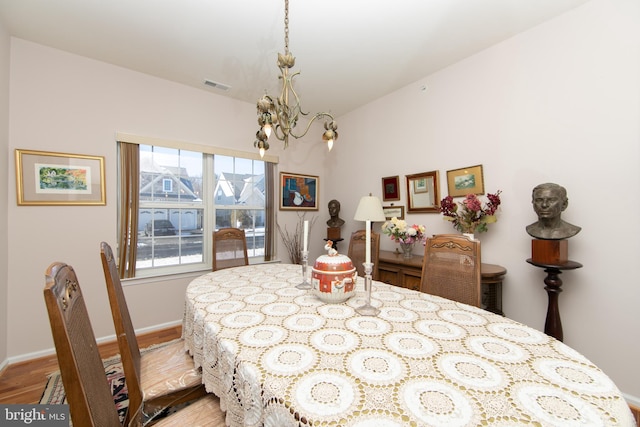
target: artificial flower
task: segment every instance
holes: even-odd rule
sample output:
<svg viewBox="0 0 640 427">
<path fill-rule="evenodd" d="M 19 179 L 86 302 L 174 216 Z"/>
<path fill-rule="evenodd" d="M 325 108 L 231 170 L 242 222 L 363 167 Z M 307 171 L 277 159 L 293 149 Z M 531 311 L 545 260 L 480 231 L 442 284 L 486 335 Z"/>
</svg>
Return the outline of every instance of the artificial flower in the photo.
<svg viewBox="0 0 640 427">
<path fill-rule="evenodd" d="M 494 194 L 487 194 L 488 202 L 483 206 L 481 200 L 474 194 L 470 194 L 465 197 L 463 201 L 458 204 L 454 203 L 452 197 L 448 196 L 441 201 L 441 212 L 444 216 L 444 219 L 453 222 L 454 228 L 463 233 L 480 233 L 488 231 L 487 224 L 493 223 L 497 221 L 496 212 L 501 203 L 500 197 L 501 191 L 499 190 Z"/>
</svg>

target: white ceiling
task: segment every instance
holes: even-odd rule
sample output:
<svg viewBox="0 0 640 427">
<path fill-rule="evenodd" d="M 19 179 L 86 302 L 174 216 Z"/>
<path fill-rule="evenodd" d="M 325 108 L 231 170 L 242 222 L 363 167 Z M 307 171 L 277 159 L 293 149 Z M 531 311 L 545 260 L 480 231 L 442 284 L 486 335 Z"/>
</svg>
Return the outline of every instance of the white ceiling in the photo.
<svg viewBox="0 0 640 427">
<path fill-rule="evenodd" d="M 11 35 L 38 43 L 253 103 L 266 91 L 276 96 L 278 89 L 277 53 L 284 51 L 284 0 L 0 0 L 0 19 Z M 295 83 L 304 109 L 313 112 L 328 111 L 338 116 L 380 97 L 590 0 L 290 0 L 290 51 L 297 58 L 295 70 L 301 71 Z M 205 78 L 228 85 L 232 88 L 225 92 L 203 85 Z"/>
</svg>

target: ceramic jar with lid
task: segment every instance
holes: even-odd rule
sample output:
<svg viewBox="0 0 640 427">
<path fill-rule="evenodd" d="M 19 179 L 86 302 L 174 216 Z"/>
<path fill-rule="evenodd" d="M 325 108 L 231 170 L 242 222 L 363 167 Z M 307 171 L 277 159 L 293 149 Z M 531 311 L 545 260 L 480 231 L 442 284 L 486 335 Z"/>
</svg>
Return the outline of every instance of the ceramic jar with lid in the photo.
<svg viewBox="0 0 640 427">
<path fill-rule="evenodd" d="M 312 269 L 312 275 L 311 282 L 313 289 L 313 293 L 321 300 L 328 303 L 340 303 L 345 301 L 355 294 L 355 287 L 357 280 L 357 272 L 350 258 L 336 253 L 336 254 L 323 255 L 317 258 Z"/>
</svg>

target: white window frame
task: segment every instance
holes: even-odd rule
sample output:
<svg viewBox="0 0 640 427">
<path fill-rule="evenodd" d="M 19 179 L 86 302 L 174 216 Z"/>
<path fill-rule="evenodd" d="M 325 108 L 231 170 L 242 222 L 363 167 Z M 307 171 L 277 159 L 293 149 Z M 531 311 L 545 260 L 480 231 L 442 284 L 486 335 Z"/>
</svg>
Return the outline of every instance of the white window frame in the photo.
<svg viewBox="0 0 640 427">
<path fill-rule="evenodd" d="M 158 208 L 165 209 L 178 208 L 185 209 L 191 205 L 196 209 L 204 209 L 203 232 L 203 262 L 177 265 L 145 268 L 136 268 L 135 279 L 141 278 L 198 272 L 210 270 L 212 261 L 212 233 L 215 228 L 215 222 L 216 208 L 241 210 L 248 209 L 266 209 L 262 207 L 230 205 L 216 206 L 213 192 L 215 188 L 214 177 L 215 173 L 213 163 L 213 156 L 220 155 L 276 163 L 279 157 L 266 155 L 261 159 L 257 153 L 251 153 L 238 150 L 228 149 L 184 142 L 160 139 L 121 133 L 117 133 L 116 140 L 120 142 L 124 142 L 198 152 L 203 153 L 202 203 L 168 203 L 164 202 L 160 204 L 150 201 L 140 201 L 139 209 L 150 208 Z M 250 262 L 258 262 L 265 257 L 250 257 Z"/>
</svg>

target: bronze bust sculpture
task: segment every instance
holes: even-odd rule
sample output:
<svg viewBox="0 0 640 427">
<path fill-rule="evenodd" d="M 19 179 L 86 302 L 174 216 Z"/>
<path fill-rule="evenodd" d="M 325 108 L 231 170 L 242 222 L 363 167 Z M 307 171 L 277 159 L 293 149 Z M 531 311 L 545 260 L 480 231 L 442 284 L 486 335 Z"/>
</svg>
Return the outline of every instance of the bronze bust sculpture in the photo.
<svg viewBox="0 0 640 427">
<path fill-rule="evenodd" d="M 345 222 L 343 219 L 339 218 L 340 206 L 340 202 L 334 199 L 328 202 L 328 207 L 330 218 L 327 222 L 328 227 L 341 227 Z"/>
<path fill-rule="evenodd" d="M 568 199 L 566 189 L 558 184 L 550 183 L 544 183 L 533 188 L 532 195 L 532 200 L 533 208 L 538 217 L 538 221 L 527 226 L 526 230 L 529 235 L 538 239 L 551 240 L 559 240 L 569 238 L 577 234 L 581 229 L 581 227 L 571 224 L 561 219 L 561 213 L 568 207 Z"/>
</svg>

